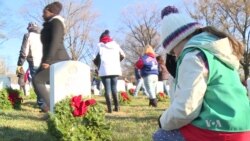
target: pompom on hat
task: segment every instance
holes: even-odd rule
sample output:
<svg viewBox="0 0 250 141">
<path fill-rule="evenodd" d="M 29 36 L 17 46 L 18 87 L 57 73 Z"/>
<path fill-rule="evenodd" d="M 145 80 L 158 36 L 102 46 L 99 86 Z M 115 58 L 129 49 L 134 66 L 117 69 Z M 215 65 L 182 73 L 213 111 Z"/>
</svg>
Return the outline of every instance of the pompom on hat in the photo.
<svg viewBox="0 0 250 141">
<path fill-rule="evenodd" d="M 161 25 L 161 38 L 163 47 L 166 49 L 166 53 L 168 53 L 179 43 L 191 34 L 196 30 L 202 28 L 202 25 L 197 22 L 194 21 L 190 18 L 184 15 L 180 14 L 177 8 L 173 6 L 166 6 L 161 12 L 161 16 L 162 20 Z"/>
</svg>

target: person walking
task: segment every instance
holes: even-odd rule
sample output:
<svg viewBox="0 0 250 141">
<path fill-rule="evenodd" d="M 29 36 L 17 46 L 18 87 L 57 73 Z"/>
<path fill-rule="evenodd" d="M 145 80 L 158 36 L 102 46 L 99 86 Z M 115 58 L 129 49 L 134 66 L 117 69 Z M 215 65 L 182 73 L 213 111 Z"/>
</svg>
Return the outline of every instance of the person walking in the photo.
<svg viewBox="0 0 250 141">
<path fill-rule="evenodd" d="M 165 94 L 168 95 L 169 91 L 168 90 L 169 80 L 168 82 L 169 77 L 169 73 L 165 65 L 163 57 L 159 55 L 159 56 L 156 57 L 156 59 L 158 63 L 158 68 L 159 72 L 158 77 L 158 81 L 162 81 L 163 83 L 163 89 Z"/>
<path fill-rule="evenodd" d="M 49 83 L 50 67 L 53 64 L 61 61 L 70 60 L 70 58 L 64 46 L 64 38 L 65 30 L 64 19 L 59 15 L 62 9 L 62 4 L 59 2 L 54 2 L 49 4 L 44 8 L 43 13 L 43 17 L 44 21 L 43 28 L 41 32 L 41 40 L 43 47 L 43 54 L 40 67 L 39 68 L 35 76 L 32 80 L 35 92 L 44 99 L 45 103 L 41 107 L 43 111 L 47 112 L 49 108 L 50 104 L 49 93 L 47 89 L 46 88 L 46 83 Z"/>
<path fill-rule="evenodd" d="M 174 88 L 171 99 L 172 103 L 161 115 L 159 119 L 159 128 L 153 135 L 153 141 L 161 141 L 159 140 L 169 141 L 175 140 L 182 141 L 248 141 L 250 138 L 250 102 L 248 98 L 246 89 L 242 84 L 238 72 L 240 61 L 244 52 L 244 48 L 242 44 L 231 36 L 210 26 L 205 27 L 183 14 L 179 13 L 178 9 L 173 6 L 167 6 L 162 11 L 162 43 L 167 53 L 173 54 L 177 58 Z"/>
<path fill-rule="evenodd" d="M 21 73 L 20 72 L 25 61 L 29 62 L 28 63 L 28 66 L 30 73 L 31 78 L 33 78 L 40 65 L 42 57 L 42 44 L 40 38 L 40 30 L 39 26 L 35 23 L 34 22 L 30 22 L 27 27 L 28 33 L 24 34 L 24 35 L 20 52 L 17 63 L 17 67 L 16 71 L 17 75 Z M 37 97 L 37 104 L 40 108 L 44 102 L 42 98 L 38 95 L 36 93 Z"/>
<path fill-rule="evenodd" d="M 136 68 L 136 66 L 134 70 L 135 72 L 136 84 L 136 88 L 134 92 L 133 96 L 137 97 L 140 90 L 142 89 L 144 95 L 145 94 L 148 98 L 149 96 L 149 95 L 145 87 L 144 81 L 141 75 L 141 70 Z"/>
<path fill-rule="evenodd" d="M 119 110 L 119 104 L 117 92 L 117 81 L 118 77 L 122 75 L 121 66 L 121 62 L 120 64 L 121 58 L 125 57 L 124 51 L 121 49 L 119 44 L 113 40 L 112 39 L 109 34 L 109 30 L 105 30 L 101 35 L 99 39 L 97 55 L 95 60 L 97 60 L 95 64 L 98 66 L 98 73 L 104 86 L 105 93 L 104 93 L 108 111 L 107 112 L 112 114 L 112 103 L 110 99 L 110 94 L 112 94 L 112 96 L 114 104 L 114 109 L 113 111 L 118 112 Z"/>
<path fill-rule="evenodd" d="M 149 106 L 157 107 L 156 90 L 157 85 L 158 81 L 158 64 L 157 62 L 155 53 L 153 49 L 150 45 L 147 45 L 146 48 L 144 55 L 141 57 L 139 59 L 136 63 L 136 68 L 141 70 L 141 75 L 143 78 L 146 90 L 148 92 L 149 96 Z"/>
</svg>

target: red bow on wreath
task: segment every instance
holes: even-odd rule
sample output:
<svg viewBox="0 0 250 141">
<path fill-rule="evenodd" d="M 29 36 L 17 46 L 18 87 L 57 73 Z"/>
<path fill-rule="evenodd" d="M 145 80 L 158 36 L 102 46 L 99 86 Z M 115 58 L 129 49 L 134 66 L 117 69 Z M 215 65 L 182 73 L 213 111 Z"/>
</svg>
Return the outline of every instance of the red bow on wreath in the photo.
<svg viewBox="0 0 250 141">
<path fill-rule="evenodd" d="M 71 101 L 71 105 L 73 108 L 74 109 L 72 113 L 74 117 L 75 115 L 75 117 L 78 116 L 83 116 L 87 113 L 88 107 L 89 106 L 96 104 L 96 103 L 95 99 L 91 99 L 84 101 L 82 99 L 82 95 L 78 95 L 80 96 L 76 96 L 72 97 Z"/>
<path fill-rule="evenodd" d="M 126 92 L 121 92 L 121 97 L 122 95 L 123 101 L 125 101 L 130 100 Z"/>
</svg>

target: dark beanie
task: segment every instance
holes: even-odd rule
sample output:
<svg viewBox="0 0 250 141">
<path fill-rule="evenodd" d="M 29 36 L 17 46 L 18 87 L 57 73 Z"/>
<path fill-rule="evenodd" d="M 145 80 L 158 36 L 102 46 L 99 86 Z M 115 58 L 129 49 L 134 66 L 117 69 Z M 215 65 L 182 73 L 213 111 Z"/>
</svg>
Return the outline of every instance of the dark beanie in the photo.
<svg viewBox="0 0 250 141">
<path fill-rule="evenodd" d="M 101 39 L 102 38 L 105 36 L 109 36 L 109 30 L 105 30 L 101 35 L 99 39 L 100 41 Z"/>
<path fill-rule="evenodd" d="M 46 6 L 45 9 L 51 12 L 51 13 L 58 14 L 56 15 L 60 14 L 60 13 L 62 9 L 62 4 L 61 3 L 56 1 L 56 2 L 51 3 Z"/>
</svg>

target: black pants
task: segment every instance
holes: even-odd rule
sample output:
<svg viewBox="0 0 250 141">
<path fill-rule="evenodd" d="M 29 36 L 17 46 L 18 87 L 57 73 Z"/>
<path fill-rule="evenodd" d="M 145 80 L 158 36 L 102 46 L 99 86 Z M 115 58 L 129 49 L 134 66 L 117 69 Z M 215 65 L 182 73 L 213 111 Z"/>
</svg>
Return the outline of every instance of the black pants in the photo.
<svg viewBox="0 0 250 141">
<path fill-rule="evenodd" d="M 33 79 L 32 77 L 32 81 L 35 93 L 44 100 L 45 103 L 49 108 L 50 104 L 50 94 L 46 87 L 46 83 L 48 83 L 49 82 L 50 70 L 49 68 L 45 69 L 40 69 L 39 67 L 39 69 L 34 77 Z"/>
</svg>

